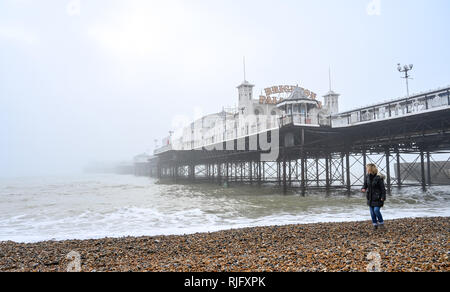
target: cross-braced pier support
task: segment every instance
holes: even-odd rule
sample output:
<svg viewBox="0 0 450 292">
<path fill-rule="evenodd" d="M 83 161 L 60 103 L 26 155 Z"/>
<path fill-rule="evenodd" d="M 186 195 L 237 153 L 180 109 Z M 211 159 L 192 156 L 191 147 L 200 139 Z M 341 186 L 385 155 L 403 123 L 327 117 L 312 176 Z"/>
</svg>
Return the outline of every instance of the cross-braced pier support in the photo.
<svg viewBox="0 0 450 292">
<path fill-rule="evenodd" d="M 301 154 L 296 158 L 285 155 L 276 161 L 262 161 L 258 159 L 220 160 L 200 164 L 160 166 L 158 171 L 160 179 L 168 179 L 172 182 L 179 183 L 210 183 L 227 186 L 243 184 L 257 185 L 259 186 L 267 184 L 280 186 L 285 191 L 292 189 L 341 189 L 346 192 L 363 186 L 366 173 L 366 166 L 369 162 L 377 165 L 381 173 L 385 175 L 385 181 L 388 191 L 393 187 L 420 186 L 424 188 L 435 185 L 450 185 L 450 173 L 446 170 L 450 169 L 450 151 L 438 151 L 434 152 L 425 150 L 414 151 L 396 148 L 378 152 L 364 150 L 359 153 L 345 151 L 340 153 L 325 153 L 318 155 Z"/>
</svg>

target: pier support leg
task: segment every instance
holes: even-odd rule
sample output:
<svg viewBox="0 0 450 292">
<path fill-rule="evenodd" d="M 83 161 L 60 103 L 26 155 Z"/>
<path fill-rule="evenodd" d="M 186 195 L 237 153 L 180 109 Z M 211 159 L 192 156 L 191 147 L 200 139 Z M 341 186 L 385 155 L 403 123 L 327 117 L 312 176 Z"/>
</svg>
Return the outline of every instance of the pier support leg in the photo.
<svg viewBox="0 0 450 292">
<path fill-rule="evenodd" d="M 317 187 L 321 186 L 320 185 L 319 170 L 319 161 L 318 157 L 315 158 L 316 172 L 316 179 Z"/>
<path fill-rule="evenodd" d="M 425 166 L 425 161 L 424 152 L 422 149 L 420 153 L 421 165 L 421 171 L 422 187 L 425 191 L 426 187 L 426 183 Z"/>
<path fill-rule="evenodd" d="M 160 164 L 158 162 L 157 169 L 157 177 L 159 181 L 162 177 L 162 169 Z"/>
<path fill-rule="evenodd" d="M 277 162 L 277 177 L 278 185 L 281 186 L 281 166 L 280 162 Z"/>
<path fill-rule="evenodd" d="M 306 173 L 305 156 L 306 155 L 302 154 L 301 163 L 301 186 L 303 193 L 306 189 Z"/>
<path fill-rule="evenodd" d="M 364 179 L 366 178 L 367 174 L 367 168 L 366 170 L 367 162 L 367 153 L 365 149 L 363 151 L 363 167 Z"/>
<path fill-rule="evenodd" d="M 226 183 L 228 187 L 228 185 L 230 180 L 229 179 L 229 165 L 230 165 L 227 161 L 226 166 Z"/>
<path fill-rule="evenodd" d="M 288 167 L 289 171 L 288 173 L 289 187 L 292 187 L 292 161 L 290 158 L 288 162 Z"/>
<path fill-rule="evenodd" d="M 287 167 L 286 159 L 287 158 L 283 157 L 283 168 L 282 172 L 283 178 L 283 189 L 284 193 L 287 193 L 287 177 L 286 173 Z"/>
<path fill-rule="evenodd" d="M 396 151 L 397 173 L 397 183 L 399 188 L 401 188 L 402 184 L 402 180 L 401 165 L 400 152 L 398 148 Z"/>
<path fill-rule="evenodd" d="M 308 159 L 305 155 L 304 161 L 305 177 L 304 176 L 305 184 L 305 189 L 308 185 L 309 179 L 308 172 L 309 168 L 308 167 Z"/>
<path fill-rule="evenodd" d="M 260 159 L 259 157 L 257 166 L 258 168 L 258 184 L 261 185 L 262 181 L 262 161 L 261 163 Z"/>
<path fill-rule="evenodd" d="M 241 161 L 240 166 L 240 178 L 242 184 L 244 180 L 243 175 L 243 164 Z"/>
<path fill-rule="evenodd" d="M 253 184 L 253 164 L 251 160 L 249 163 L 249 174 L 250 184 Z"/>
<path fill-rule="evenodd" d="M 348 151 L 346 154 L 346 179 L 347 191 L 350 192 L 351 190 L 351 182 L 350 165 L 350 154 Z"/>
<path fill-rule="evenodd" d="M 329 164 L 329 156 L 327 155 L 325 159 L 325 164 L 326 180 L 326 189 L 329 189 L 330 187 L 330 181 Z"/>
<path fill-rule="evenodd" d="M 431 156 L 430 152 L 427 152 L 427 174 L 428 182 L 428 186 L 431 186 L 432 184 L 431 166 Z"/>
<path fill-rule="evenodd" d="M 217 165 L 217 172 L 218 184 L 221 185 L 222 185 L 222 169 L 221 165 L 222 166 L 220 162 Z"/>
<path fill-rule="evenodd" d="M 262 162 L 262 173 L 263 181 L 267 180 L 266 179 L 266 174 L 265 167 L 266 163 L 264 162 Z"/>
<path fill-rule="evenodd" d="M 329 176 L 330 186 L 334 184 L 333 166 L 333 157 L 330 153 L 329 160 Z"/>
<path fill-rule="evenodd" d="M 391 180 L 390 163 L 390 157 L 391 155 L 390 150 L 391 149 L 387 148 L 385 153 L 386 159 L 386 185 L 388 193 L 391 194 Z"/>
</svg>

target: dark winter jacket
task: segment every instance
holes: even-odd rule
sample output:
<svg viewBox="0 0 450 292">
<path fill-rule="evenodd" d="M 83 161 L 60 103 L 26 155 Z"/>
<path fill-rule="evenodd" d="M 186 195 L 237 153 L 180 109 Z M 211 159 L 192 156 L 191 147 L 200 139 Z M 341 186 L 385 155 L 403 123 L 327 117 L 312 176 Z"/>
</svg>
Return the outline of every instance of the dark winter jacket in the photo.
<svg viewBox="0 0 450 292">
<path fill-rule="evenodd" d="M 366 194 L 367 202 L 368 206 L 373 207 L 383 207 L 386 200 L 386 190 L 384 182 L 385 176 L 379 173 L 376 176 L 369 174 L 366 176 L 364 185 L 363 189 L 366 189 Z"/>
</svg>

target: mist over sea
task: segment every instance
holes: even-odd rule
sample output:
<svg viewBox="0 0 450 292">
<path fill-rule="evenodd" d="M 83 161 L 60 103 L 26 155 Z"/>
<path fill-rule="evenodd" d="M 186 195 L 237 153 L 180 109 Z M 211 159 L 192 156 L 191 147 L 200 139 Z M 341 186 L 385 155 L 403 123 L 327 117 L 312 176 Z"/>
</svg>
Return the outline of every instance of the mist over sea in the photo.
<svg viewBox="0 0 450 292">
<path fill-rule="evenodd" d="M 33 242 L 51 240 L 82 239 L 93 239 L 107 237 L 174 235 L 208 232 L 234 228 L 274 225 L 370 220 L 369 212 L 363 194 L 356 191 L 349 195 L 340 192 L 308 191 L 304 197 L 299 191 L 284 195 L 281 190 L 268 187 L 232 186 L 228 188 L 212 185 L 174 185 L 158 184 L 155 180 L 143 177 L 111 175 L 87 175 L 56 177 L 0 178 L 0 241 Z M 424 193 L 421 188 L 394 188 L 383 211 L 386 220 L 410 217 L 450 216 L 450 187 L 431 187 Z"/>
</svg>

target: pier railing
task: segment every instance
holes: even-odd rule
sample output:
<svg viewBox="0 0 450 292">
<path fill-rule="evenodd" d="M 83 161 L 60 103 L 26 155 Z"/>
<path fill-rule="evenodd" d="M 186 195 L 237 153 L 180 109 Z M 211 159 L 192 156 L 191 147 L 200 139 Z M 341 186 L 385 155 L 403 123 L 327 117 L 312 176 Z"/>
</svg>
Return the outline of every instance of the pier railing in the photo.
<svg viewBox="0 0 450 292">
<path fill-rule="evenodd" d="M 347 112 L 341 113 L 332 117 L 332 127 L 346 127 L 364 123 L 374 122 L 384 120 L 399 118 L 423 113 L 429 111 L 433 111 L 445 108 L 450 107 L 450 88 L 447 88 L 439 90 L 420 94 L 409 98 L 405 98 L 392 101 Z"/>
<path fill-rule="evenodd" d="M 280 127 L 292 125 L 298 126 L 311 127 L 327 126 L 331 126 L 331 116 L 314 115 L 308 114 L 290 114 L 292 115 L 287 115 L 280 118 Z"/>
<path fill-rule="evenodd" d="M 155 150 L 154 153 L 154 155 L 156 155 L 169 151 L 173 150 L 173 149 L 172 145 L 168 145 L 164 146 Z"/>
</svg>

